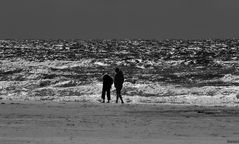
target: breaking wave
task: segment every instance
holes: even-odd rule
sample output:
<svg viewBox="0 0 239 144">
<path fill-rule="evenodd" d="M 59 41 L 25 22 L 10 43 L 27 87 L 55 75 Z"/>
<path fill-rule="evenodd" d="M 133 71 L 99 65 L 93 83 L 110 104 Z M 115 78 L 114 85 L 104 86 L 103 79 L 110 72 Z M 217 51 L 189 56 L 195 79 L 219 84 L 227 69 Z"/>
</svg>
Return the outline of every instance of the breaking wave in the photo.
<svg viewBox="0 0 239 144">
<path fill-rule="evenodd" d="M 235 87 L 227 87 L 229 88 L 221 87 L 213 87 L 209 86 L 198 88 L 185 88 L 178 86 L 167 86 L 160 84 L 150 83 L 152 84 L 134 84 L 126 82 L 122 91 L 123 97 L 125 102 L 129 104 L 181 104 L 199 105 L 222 106 L 224 105 L 229 106 L 235 106 L 239 105 L 239 90 Z M 51 85 L 49 84 L 42 87 L 37 87 L 31 90 L 26 88 L 34 87 L 34 84 L 30 84 L 26 82 L 21 83 L 19 82 L 0 82 L 1 93 L 0 98 L 3 100 L 32 101 L 44 101 L 67 102 L 83 102 L 100 103 L 101 99 L 101 94 L 102 86 L 101 82 L 97 81 L 92 83 L 83 85 L 79 85 L 73 81 L 61 81 Z M 115 98 L 115 90 L 116 89 L 112 88 L 112 101 L 114 104 Z"/>
</svg>

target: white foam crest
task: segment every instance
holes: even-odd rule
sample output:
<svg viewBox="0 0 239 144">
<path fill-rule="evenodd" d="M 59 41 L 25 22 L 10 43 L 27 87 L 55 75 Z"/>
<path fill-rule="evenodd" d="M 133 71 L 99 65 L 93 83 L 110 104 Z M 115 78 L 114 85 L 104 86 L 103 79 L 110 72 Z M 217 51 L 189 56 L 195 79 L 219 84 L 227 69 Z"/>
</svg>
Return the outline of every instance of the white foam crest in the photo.
<svg viewBox="0 0 239 144">
<path fill-rule="evenodd" d="M 166 104 L 179 104 L 202 105 L 208 105 L 213 106 L 217 105 L 238 106 L 239 104 L 239 93 L 238 86 L 222 87 L 215 87 L 211 86 L 196 88 L 185 88 L 173 86 L 167 86 L 159 84 L 134 84 L 126 82 L 122 91 L 123 97 L 126 103 L 133 104 L 143 103 Z M 54 101 L 68 101 L 87 102 L 91 102 L 96 103 L 100 102 L 101 97 L 102 83 L 98 81 L 94 81 L 93 83 L 85 85 L 80 85 L 69 87 L 65 87 L 61 85 L 68 85 L 71 81 L 62 81 L 56 85 L 52 85 L 45 87 L 35 87 L 34 85 L 31 91 L 23 86 L 28 86 L 26 82 L 0 82 L 1 87 L 1 91 L 0 95 L 1 99 L 6 100 L 23 100 L 43 101 L 47 100 Z M 112 91 L 112 101 L 115 101 L 116 96 L 115 92 L 115 88 L 113 86 Z"/>
</svg>

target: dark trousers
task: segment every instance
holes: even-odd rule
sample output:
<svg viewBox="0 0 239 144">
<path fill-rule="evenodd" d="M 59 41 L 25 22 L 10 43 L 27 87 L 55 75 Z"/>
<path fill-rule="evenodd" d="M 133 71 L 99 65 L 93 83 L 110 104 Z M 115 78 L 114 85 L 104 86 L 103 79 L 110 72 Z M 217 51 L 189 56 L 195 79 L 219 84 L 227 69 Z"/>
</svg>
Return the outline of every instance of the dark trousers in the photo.
<svg viewBox="0 0 239 144">
<path fill-rule="evenodd" d="M 124 103 L 122 97 L 121 93 L 122 87 L 123 86 L 118 86 L 120 87 L 116 87 L 116 103 L 118 103 L 118 99 L 120 98 L 121 102 Z"/>
<path fill-rule="evenodd" d="M 105 94 L 107 91 L 107 99 L 108 101 L 111 100 L 110 93 L 110 88 L 103 88 L 102 91 L 102 99 L 105 100 Z"/>
</svg>

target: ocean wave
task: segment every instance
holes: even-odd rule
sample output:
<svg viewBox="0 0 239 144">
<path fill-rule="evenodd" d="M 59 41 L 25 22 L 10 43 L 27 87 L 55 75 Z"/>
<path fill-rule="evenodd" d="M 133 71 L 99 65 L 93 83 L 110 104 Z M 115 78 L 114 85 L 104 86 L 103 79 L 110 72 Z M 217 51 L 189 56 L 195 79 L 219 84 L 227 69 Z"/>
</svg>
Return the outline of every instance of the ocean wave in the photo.
<svg viewBox="0 0 239 144">
<path fill-rule="evenodd" d="M 213 87 L 189 88 L 185 88 L 174 86 L 166 86 L 158 84 L 139 84 L 125 83 L 122 92 L 124 101 L 128 104 L 187 104 L 192 105 L 215 106 L 239 106 L 239 100 L 238 91 L 237 87 Z M 25 84 L 15 83 L 8 84 L 1 82 L 2 89 L 0 97 L 3 100 L 31 101 L 37 101 L 74 102 L 82 102 L 101 103 L 101 97 L 102 83 L 95 81 L 94 83 L 83 85 L 69 87 L 49 86 L 40 88 L 36 88 L 30 91 L 30 90 L 26 88 L 22 88 Z M 116 98 L 115 93 L 115 88 L 112 88 L 112 102 L 114 103 Z M 15 87 L 13 89 L 9 89 L 9 86 Z M 65 84 L 69 81 L 66 81 L 61 84 Z"/>
</svg>

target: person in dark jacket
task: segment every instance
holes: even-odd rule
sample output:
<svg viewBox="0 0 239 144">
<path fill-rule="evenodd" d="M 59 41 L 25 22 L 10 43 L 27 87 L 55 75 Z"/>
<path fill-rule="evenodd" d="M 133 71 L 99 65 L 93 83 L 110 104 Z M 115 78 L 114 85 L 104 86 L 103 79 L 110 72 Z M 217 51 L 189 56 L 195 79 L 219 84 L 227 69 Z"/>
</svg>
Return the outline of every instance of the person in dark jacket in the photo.
<svg viewBox="0 0 239 144">
<path fill-rule="evenodd" d="M 102 100 L 103 104 L 105 101 L 105 94 L 107 91 L 107 101 L 108 99 L 107 103 L 109 103 L 111 99 L 110 94 L 111 87 L 113 83 L 113 79 L 107 74 L 106 73 L 103 77 L 103 85 L 102 94 L 102 98 L 103 102 Z"/>
<path fill-rule="evenodd" d="M 124 76 L 122 71 L 118 68 L 116 68 L 115 71 L 116 73 L 114 79 L 114 85 L 116 89 L 116 103 L 118 103 L 118 100 L 120 97 L 121 103 L 125 103 L 124 102 L 122 98 L 121 91 L 123 86 L 124 80 Z"/>
</svg>

